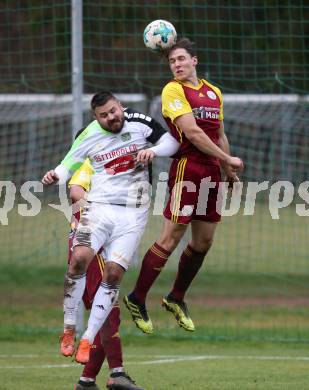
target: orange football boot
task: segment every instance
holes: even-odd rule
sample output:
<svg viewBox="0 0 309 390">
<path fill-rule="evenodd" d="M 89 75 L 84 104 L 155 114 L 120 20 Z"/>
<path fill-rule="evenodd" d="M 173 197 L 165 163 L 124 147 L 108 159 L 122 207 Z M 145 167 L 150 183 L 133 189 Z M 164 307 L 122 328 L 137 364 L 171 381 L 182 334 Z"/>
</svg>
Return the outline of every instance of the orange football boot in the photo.
<svg viewBox="0 0 309 390">
<path fill-rule="evenodd" d="M 91 345 L 88 339 L 81 339 L 79 344 L 77 350 L 75 357 L 75 361 L 82 364 L 86 364 L 89 360 L 90 351 L 91 349 Z"/>
<path fill-rule="evenodd" d="M 75 330 L 73 329 L 66 329 L 63 334 L 60 338 L 60 348 L 61 354 L 67 357 L 72 356 L 74 355 L 75 349 Z"/>
</svg>

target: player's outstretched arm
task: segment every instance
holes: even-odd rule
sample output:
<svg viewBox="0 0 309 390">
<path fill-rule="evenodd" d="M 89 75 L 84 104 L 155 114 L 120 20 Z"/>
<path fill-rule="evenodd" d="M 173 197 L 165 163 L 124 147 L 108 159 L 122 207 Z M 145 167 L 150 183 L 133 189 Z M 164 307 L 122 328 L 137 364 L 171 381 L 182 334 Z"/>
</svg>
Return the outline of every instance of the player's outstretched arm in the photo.
<svg viewBox="0 0 309 390">
<path fill-rule="evenodd" d="M 170 135 L 169 133 L 165 132 L 158 140 L 153 147 L 139 151 L 137 155 L 136 160 L 143 163 L 148 163 L 152 161 L 154 157 L 158 156 L 163 157 L 169 157 L 176 153 L 180 145 L 175 138 Z"/>
<path fill-rule="evenodd" d="M 150 150 L 154 152 L 155 156 L 164 157 L 169 157 L 175 154 L 179 148 L 180 145 L 176 139 L 171 135 L 167 132 L 166 132 L 157 140 L 158 141 L 154 144 L 155 145 L 146 150 Z"/>
<path fill-rule="evenodd" d="M 51 171 L 46 172 L 41 181 L 44 185 L 49 185 L 54 184 L 59 181 L 59 177 L 54 170 L 49 170 Z"/>
</svg>

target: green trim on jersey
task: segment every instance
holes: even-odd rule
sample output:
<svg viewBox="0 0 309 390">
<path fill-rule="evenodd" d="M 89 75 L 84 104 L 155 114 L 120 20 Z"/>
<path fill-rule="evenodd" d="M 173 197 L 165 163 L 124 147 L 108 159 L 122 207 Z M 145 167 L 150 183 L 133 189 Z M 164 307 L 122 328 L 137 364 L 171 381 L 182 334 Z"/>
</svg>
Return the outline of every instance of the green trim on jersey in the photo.
<svg viewBox="0 0 309 390">
<path fill-rule="evenodd" d="M 74 172 L 78 170 L 82 165 L 84 161 L 76 161 L 76 159 L 73 159 L 72 156 L 73 153 L 81 143 L 92 135 L 97 132 L 101 132 L 105 135 L 110 135 L 110 132 L 109 132 L 101 127 L 97 120 L 94 120 L 89 124 L 75 140 L 66 156 L 64 158 L 61 162 L 61 165 L 65 166 L 70 172 Z"/>
<path fill-rule="evenodd" d="M 96 131 L 100 131 L 104 134 L 106 135 L 110 135 L 111 133 L 101 127 L 97 120 L 94 120 L 86 127 L 76 139 L 73 144 L 71 148 L 72 149 L 74 145 L 78 146 L 83 140 L 87 138 L 91 135 Z M 77 140 L 79 142 L 76 144 Z"/>
</svg>

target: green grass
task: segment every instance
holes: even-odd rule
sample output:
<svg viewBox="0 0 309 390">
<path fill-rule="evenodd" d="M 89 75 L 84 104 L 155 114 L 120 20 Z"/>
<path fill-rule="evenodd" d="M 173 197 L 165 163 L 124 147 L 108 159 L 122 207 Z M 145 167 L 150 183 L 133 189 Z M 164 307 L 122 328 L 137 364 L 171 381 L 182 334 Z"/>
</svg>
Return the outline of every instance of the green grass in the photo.
<svg viewBox="0 0 309 390">
<path fill-rule="evenodd" d="M 304 218 L 297 217 L 293 208 L 285 209 L 279 221 L 271 220 L 268 209 L 259 205 L 254 217 L 237 216 L 225 219 L 218 229 L 214 246 L 186 297 L 196 326 L 196 332 L 188 333 L 179 328 L 170 314 L 160 307 L 161 298 L 171 289 L 176 272 L 177 254 L 171 258 L 168 265 L 152 289 L 147 304 L 155 329 L 155 334 L 150 336 L 143 335 L 134 326 L 127 311 L 123 308 L 121 331 L 124 347 L 126 365 L 130 374 L 147 390 L 194 389 L 219 390 L 278 389 L 308 389 L 309 345 L 309 271 L 307 254 L 308 224 Z M 0 282 L 0 355 L 1 389 L 59 390 L 73 388 L 82 368 L 58 356 L 58 336 L 61 331 L 63 282 L 65 266 L 68 224 L 62 215 L 51 209 L 46 208 L 37 217 L 21 218 L 14 209 L 9 215 L 9 226 L 1 226 L 0 243 L 2 248 Z M 162 222 L 161 217 L 151 217 L 141 247 L 142 255 L 157 236 Z M 137 269 L 133 269 L 125 276 L 121 293 L 129 292 L 133 286 L 137 276 Z M 107 372 L 104 368 L 98 382 L 103 390 Z"/>
<path fill-rule="evenodd" d="M 264 340 L 292 342 L 309 342 L 309 314 L 308 305 L 309 285 L 308 277 L 282 277 L 278 278 L 262 275 L 211 274 L 201 270 L 187 296 L 189 307 L 197 326 L 197 332 L 193 334 L 183 333 L 175 335 L 184 339 L 196 338 L 200 340 Z M 38 336 L 51 337 L 60 331 L 62 320 L 62 300 L 64 267 L 55 268 L 51 267 L 34 268 L 20 267 L 4 267 L 0 279 L 0 340 L 35 340 Z M 170 314 L 162 310 L 160 303 L 162 298 L 170 289 L 175 273 L 173 269 L 166 269 L 151 290 L 147 303 L 149 311 L 157 328 L 158 336 L 173 339 L 174 333 L 178 328 Z M 137 270 L 126 273 L 121 290 L 121 294 L 131 291 L 137 276 Z M 127 312 L 123 311 L 123 322 L 125 329 L 132 329 L 132 324 Z"/>
<path fill-rule="evenodd" d="M 300 217 L 296 214 L 294 205 L 280 211 L 280 220 L 272 220 L 267 204 L 257 204 L 256 204 L 254 216 L 244 216 L 241 209 L 237 215 L 230 217 L 225 217 L 219 225 L 213 247 L 207 258 L 208 270 L 214 273 L 219 272 L 263 274 L 275 275 L 286 274 L 304 275 L 309 274 L 308 259 L 308 247 L 309 225 L 306 217 Z M 36 217 L 20 217 L 15 207 L 8 215 L 9 225 L 0 227 L 1 264 L 15 265 L 19 264 L 41 266 L 61 266 L 67 254 L 67 244 L 68 222 L 61 213 L 45 206 Z M 150 213 L 148 224 L 140 246 L 141 258 L 148 248 L 155 240 L 160 232 L 162 221 L 162 216 L 154 216 Z M 173 268 L 177 262 L 178 256 L 177 250 L 168 263 Z"/>
<path fill-rule="evenodd" d="M 127 370 L 134 379 L 147 390 L 169 390 L 174 389 L 185 390 L 189 389 L 198 390 L 246 390 L 250 389 L 285 390 L 304 390 L 308 388 L 308 373 L 309 359 L 307 346 L 300 345 L 243 343 L 239 342 L 203 342 L 192 340 L 173 340 L 158 338 L 154 339 L 146 336 L 128 338 L 123 336 L 125 366 Z M 71 389 L 81 374 L 81 367 L 68 359 L 58 356 L 57 341 L 52 342 L 40 338 L 36 343 L 1 343 L 1 390 L 22 389 L 43 390 L 64 390 Z M 97 380 L 98 385 L 103 389 L 109 373 L 104 366 Z"/>
<path fill-rule="evenodd" d="M 155 327 L 155 333 L 149 336 L 142 334 L 136 329 L 123 305 L 121 331 L 126 369 L 135 380 L 147 390 L 191 389 L 196 390 L 221 390 L 276 389 L 299 390 L 308 388 L 309 345 L 309 311 L 306 305 L 294 305 L 288 304 L 290 298 L 303 297 L 308 294 L 308 279 L 304 276 L 299 278 L 287 277 L 274 278 L 266 275 L 249 275 L 201 273 L 190 290 L 188 301 L 192 317 L 196 325 L 196 331 L 192 333 L 186 332 L 178 327 L 171 314 L 163 310 L 160 305 L 161 297 L 169 290 L 175 271 L 167 268 L 151 291 L 148 302 L 148 308 Z M 70 390 L 81 374 L 81 367 L 58 355 L 58 336 L 61 332 L 62 316 L 62 281 L 65 267 L 36 267 L 19 266 L 3 268 L 0 278 L 0 354 L 1 390 L 21 389 L 42 390 Z M 125 276 L 121 294 L 130 291 L 136 278 L 136 269 Z M 105 367 L 98 378 L 98 383 L 103 390 L 108 373 Z M 267 302 L 275 296 L 283 300 L 276 303 Z M 244 304 L 246 298 L 253 300 Z"/>
</svg>

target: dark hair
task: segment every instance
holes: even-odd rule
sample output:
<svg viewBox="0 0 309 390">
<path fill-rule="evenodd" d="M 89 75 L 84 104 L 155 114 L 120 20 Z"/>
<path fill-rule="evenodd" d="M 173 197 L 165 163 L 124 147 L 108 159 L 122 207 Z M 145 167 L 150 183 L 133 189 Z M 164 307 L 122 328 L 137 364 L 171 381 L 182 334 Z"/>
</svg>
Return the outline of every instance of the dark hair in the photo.
<svg viewBox="0 0 309 390">
<path fill-rule="evenodd" d="M 97 107 L 103 106 L 105 104 L 110 100 L 117 100 L 115 96 L 109 91 L 101 91 L 97 93 L 96 93 L 91 100 L 91 108 L 93 111 Z"/>
<path fill-rule="evenodd" d="M 185 49 L 192 57 L 196 56 L 195 43 L 191 41 L 187 38 L 180 38 L 175 44 L 168 49 L 166 50 L 165 55 L 167 59 L 168 59 L 170 55 L 174 50 L 179 49 Z"/>
</svg>

